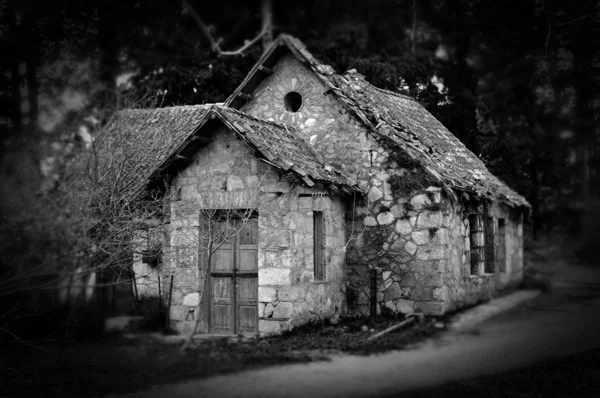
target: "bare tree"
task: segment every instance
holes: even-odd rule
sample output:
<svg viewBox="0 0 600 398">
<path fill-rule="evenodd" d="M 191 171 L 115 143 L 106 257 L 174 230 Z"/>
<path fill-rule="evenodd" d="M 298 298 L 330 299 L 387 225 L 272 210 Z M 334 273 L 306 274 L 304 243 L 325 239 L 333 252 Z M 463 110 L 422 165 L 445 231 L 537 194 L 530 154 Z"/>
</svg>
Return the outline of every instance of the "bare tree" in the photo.
<svg viewBox="0 0 600 398">
<path fill-rule="evenodd" d="M 251 218 L 255 217 L 256 209 L 251 208 L 239 209 L 229 207 L 221 209 L 198 209 L 198 218 L 200 222 L 197 231 L 193 231 L 190 243 L 193 247 L 198 247 L 202 254 L 202 259 L 199 259 L 197 266 L 197 289 L 198 299 L 197 314 L 194 327 L 189 333 L 182 347 L 182 351 L 186 350 L 191 343 L 198 327 L 203 317 L 202 311 L 203 303 L 204 289 L 208 275 L 213 264 L 214 255 L 225 243 L 231 243 L 231 240 L 241 232 Z"/>
<path fill-rule="evenodd" d="M 223 50 L 221 46 L 223 39 L 215 37 L 211 30 L 202 19 L 197 11 L 191 5 L 187 0 L 182 0 L 184 7 L 188 10 L 197 26 L 210 42 L 212 51 L 216 52 L 220 56 L 229 56 L 244 55 L 244 53 L 262 39 L 263 52 L 272 43 L 273 37 L 273 27 L 272 18 L 273 20 L 272 4 L 272 0 L 262 0 L 261 7 L 261 14 L 262 24 L 261 31 L 253 38 L 245 41 L 245 44 L 234 50 Z"/>
</svg>

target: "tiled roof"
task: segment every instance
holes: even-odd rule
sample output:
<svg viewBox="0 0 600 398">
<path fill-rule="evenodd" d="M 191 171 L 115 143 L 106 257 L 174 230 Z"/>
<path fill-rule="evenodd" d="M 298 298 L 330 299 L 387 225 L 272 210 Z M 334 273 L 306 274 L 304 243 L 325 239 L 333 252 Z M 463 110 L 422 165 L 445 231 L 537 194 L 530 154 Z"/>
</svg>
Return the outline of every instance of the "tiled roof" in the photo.
<svg viewBox="0 0 600 398">
<path fill-rule="evenodd" d="M 199 105 L 149 109 L 128 109 L 117 112 L 95 144 L 97 149 L 100 174 L 103 180 L 115 193 L 124 198 L 138 195 L 151 179 L 165 169 L 177 159 L 182 157 L 178 154 L 189 145 L 211 116 L 216 116 L 245 142 L 260 153 L 272 165 L 286 171 L 290 171 L 298 175 L 310 187 L 317 181 L 336 184 L 342 187 L 354 187 L 356 183 L 331 166 L 327 164 L 300 138 L 294 134 L 294 130 L 281 124 L 252 117 L 236 110 L 216 105 Z"/>
<path fill-rule="evenodd" d="M 268 52 L 266 51 L 244 81 L 228 99 L 226 105 L 236 106 L 240 92 L 253 79 L 261 64 L 271 56 L 277 47 L 284 45 L 301 61 L 314 71 L 323 83 L 330 88 L 338 100 L 347 106 L 371 131 L 380 136 L 387 137 L 394 145 L 420 164 L 443 185 L 470 194 L 486 198 L 498 200 L 514 206 L 529 206 L 527 200 L 513 190 L 487 170 L 482 161 L 464 146 L 460 141 L 420 104 L 412 98 L 375 87 L 366 81 L 363 76 L 355 72 L 346 73 L 343 77 L 339 75 L 328 65 L 322 64 L 308 52 L 302 42 L 295 38 L 287 35 L 280 35 Z"/>
<path fill-rule="evenodd" d="M 95 142 L 95 149 L 97 154 L 99 175 L 102 183 L 117 195 L 124 198 L 137 193 L 145 186 L 150 176 L 162 162 L 169 155 L 177 148 L 186 137 L 190 136 L 203 121 L 211 107 L 204 105 L 199 106 L 182 106 L 167 108 L 145 109 L 127 109 L 116 112 L 101 135 Z"/>
<path fill-rule="evenodd" d="M 299 175 L 309 186 L 313 185 L 312 180 L 322 181 L 348 187 L 354 187 L 357 183 L 332 166 L 325 163 L 323 159 L 302 139 L 295 134 L 295 130 L 282 124 L 264 120 L 227 107 L 216 106 L 212 109 L 225 123 L 243 139 L 256 149 L 269 161 L 281 169 L 286 171 L 290 170 Z"/>
</svg>

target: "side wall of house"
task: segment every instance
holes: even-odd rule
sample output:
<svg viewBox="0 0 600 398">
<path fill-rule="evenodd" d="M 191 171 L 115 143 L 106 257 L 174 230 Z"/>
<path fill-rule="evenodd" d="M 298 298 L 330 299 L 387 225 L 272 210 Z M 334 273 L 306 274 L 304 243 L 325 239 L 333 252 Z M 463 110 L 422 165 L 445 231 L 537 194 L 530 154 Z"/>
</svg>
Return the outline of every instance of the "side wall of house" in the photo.
<svg viewBox="0 0 600 398">
<path fill-rule="evenodd" d="M 365 218 L 354 223 L 354 235 L 359 237 L 350 245 L 347 256 L 349 278 L 348 283 L 348 306 L 351 313 L 366 315 L 370 314 L 371 293 L 370 278 L 375 275 L 377 290 L 375 294 L 377 312 L 390 314 L 399 313 L 410 314 L 416 311 L 421 311 L 427 314 L 438 315 L 444 313 L 447 308 L 447 288 L 444 284 L 444 264 L 448 251 L 448 203 L 439 187 L 427 186 L 405 195 L 398 193 L 392 198 L 384 196 L 379 200 L 371 195 L 371 200 L 356 209 L 358 214 L 366 214 Z M 389 173 L 400 181 L 402 172 L 397 169 L 388 169 Z"/>
<path fill-rule="evenodd" d="M 454 203 L 454 211 L 450 212 L 449 233 L 450 249 L 445 269 L 445 283 L 448 287 L 447 296 L 449 305 L 448 310 L 453 310 L 492 298 L 499 290 L 518 284 L 523 278 L 523 221 L 521 213 L 504 205 L 496 204 L 480 205 Z M 483 246 L 484 261 L 475 273 L 471 266 L 470 258 L 476 248 L 472 246 L 475 242 L 471 236 L 475 228 L 469 219 L 469 215 L 476 215 L 481 221 L 482 231 L 474 234 L 481 234 L 478 238 Z"/>
<path fill-rule="evenodd" d="M 199 219 L 198 208 L 258 208 L 258 329 L 261 334 L 277 333 L 309 320 L 333 316 L 345 306 L 342 288 L 344 253 L 339 248 L 343 247 L 344 238 L 343 207 L 340 199 L 320 187 L 306 188 L 292 176 L 279 174 L 272 168 L 257 160 L 252 150 L 232 133 L 224 128 L 219 128 L 213 135 L 213 141 L 198 152 L 192 165 L 181 172 L 174 182 L 173 190 L 181 190 L 180 200 L 171 201 L 171 219 L 169 245 L 163 269 L 163 280 L 167 281 L 172 274 L 174 281 L 170 312 L 172 327 L 186 333 L 194 326 L 195 308 L 198 303 L 198 285 L 200 274 L 198 264 L 199 249 L 198 244 Z M 327 279 L 322 282 L 314 281 L 313 246 L 313 211 L 322 211 L 324 222 L 324 238 Z M 207 325 L 201 324 L 198 332 L 207 332 Z"/>
</svg>

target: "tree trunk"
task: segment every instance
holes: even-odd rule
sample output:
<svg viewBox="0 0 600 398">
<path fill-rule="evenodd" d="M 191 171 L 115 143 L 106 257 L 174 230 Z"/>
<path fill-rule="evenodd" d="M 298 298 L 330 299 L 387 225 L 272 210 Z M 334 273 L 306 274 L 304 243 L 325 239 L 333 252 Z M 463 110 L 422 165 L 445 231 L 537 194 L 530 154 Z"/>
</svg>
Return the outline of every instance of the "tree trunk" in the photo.
<svg viewBox="0 0 600 398">
<path fill-rule="evenodd" d="M 27 99 L 29 107 L 28 112 L 28 125 L 31 129 L 37 126 L 39 113 L 38 98 L 38 91 L 37 66 L 38 62 L 37 57 L 37 49 L 38 51 L 37 39 L 35 29 L 35 20 L 34 11 L 31 11 L 23 15 L 23 23 L 25 40 L 26 44 L 23 46 L 25 50 L 24 59 L 26 67 Z"/>
<path fill-rule="evenodd" d="M 270 46 L 273 41 L 273 26 L 272 21 L 273 17 L 272 6 L 272 0 L 262 0 L 261 9 L 261 16 L 262 26 L 266 26 L 265 33 L 262 38 L 262 42 L 263 52 Z"/>
<path fill-rule="evenodd" d="M 15 1 L 11 1 L 10 4 L 8 13 L 9 23 L 9 32 L 11 45 L 13 53 L 8 56 L 10 64 L 11 83 L 11 118 L 13 125 L 13 134 L 19 133 L 22 129 L 22 122 L 21 103 L 22 99 L 21 94 L 21 78 L 19 69 L 19 65 L 21 60 L 20 51 L 21 46 L 19 42 L 19 27 L 17 23 L 17 14 L 18 12 L 15 5 Z"/>
<path fill-rule="evenodd" d="M 594 225 L 590 179 L 589 147 L 593 141 L 596 131 L 594 110 L 592 106 L 594 77 L 592 73 L 592 54 L 589 48 L 589 31 L 583 22 L 577 28 L 575 36 L 573 77 L 575 84 L 577 98 L 576 107 L 577 122 L 575 128 L 580 147 L 580 169 L 581 199 L 583 204 L 581 229 L 583 246 L 590 248 L 594 245 Z"/>
<path fill-rule="evenodd" d="M 114 19 L 116 15 L 115 9 L 117 5 L 115 0 L 106 0 L 101 2 L 98 11 L 98 47 L 100 51 L 100 79 L 104 86 L 106 94 L 106 100 L 110 102 L 114 97 L 116 86 L 116 78 L 118 66 L 118 50 L 116 26 Z"/>
</svg>

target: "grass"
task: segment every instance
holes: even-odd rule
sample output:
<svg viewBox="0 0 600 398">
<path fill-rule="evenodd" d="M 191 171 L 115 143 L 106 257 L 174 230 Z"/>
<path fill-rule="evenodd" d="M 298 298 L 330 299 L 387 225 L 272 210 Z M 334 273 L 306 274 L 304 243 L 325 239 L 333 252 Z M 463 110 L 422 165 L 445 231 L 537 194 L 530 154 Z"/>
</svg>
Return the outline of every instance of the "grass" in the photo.
<svg viewBox="0 0 600 398">
<path fill-rule="evenodd" d="M 357 319 L 348 319 L 337 325 L 308 325 L 281 336 L 259 339 L 222 339 L 200 340 L 189 352 L 181 353 L 179 344 L 167 343 L 143 334 L 130 340 L 120 336 L 107 336 L 92 341 L 64 343 L 41 350 L 20 345 L 3 347 L 3 353 L 0 359 L 0 370 L 3 376 L 0 382 L 2 397 L 19 396 L 74 396 L 81 397 L 138 391 L 155 385 L 273 365 L 324 360 L 333 352 L 350 353 L 364 355 L 402 348 L 431 336 L 437 331 L 432 320 L 392 333 L 373 341 L 367 341 L 368 336 L 397 322 L 394 318 L 378 318 L 373 320 Z"/>
</svg>

